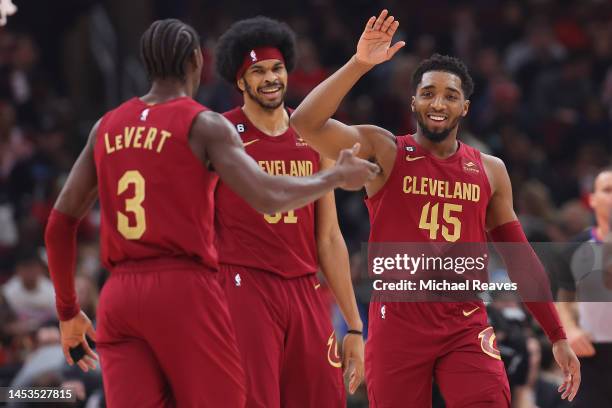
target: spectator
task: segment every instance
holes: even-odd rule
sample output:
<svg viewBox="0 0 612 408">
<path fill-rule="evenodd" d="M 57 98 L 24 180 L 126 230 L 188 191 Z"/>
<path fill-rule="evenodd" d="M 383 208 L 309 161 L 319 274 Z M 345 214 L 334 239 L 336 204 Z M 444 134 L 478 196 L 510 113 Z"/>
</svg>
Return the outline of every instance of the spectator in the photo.
<svg viewBox="0 0 612 408">
<path fill-rule="evenodd" d="M 46 274 L 45 267 L 37 253 L 34 251 L 27 251 L 20 256 L 17 262 L 16 273 L 2 288 L 3 294 L 11 308 L 15 311 L 18 321 L 23 323 L 32 330 L 36 329 L 44 322 L 55 317 L 55 300 L 53 286 Z"/>
</svg>

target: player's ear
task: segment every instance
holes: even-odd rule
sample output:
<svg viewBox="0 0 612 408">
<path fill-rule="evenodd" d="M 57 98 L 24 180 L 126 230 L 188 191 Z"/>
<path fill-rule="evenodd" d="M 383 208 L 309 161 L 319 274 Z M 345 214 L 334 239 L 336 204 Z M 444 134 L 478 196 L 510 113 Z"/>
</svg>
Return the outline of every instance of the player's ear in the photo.
<svg viewBox="0 0 612 408">
<path fill-rule="evenodd" d="M 412 96 L 411 99 L 411 111 L 414 112 L 415 112 L 415 100 L 416 100 L 415 96 Z"/>
<path fill-rule="evenodd" d="M 469 110 L 470 102 L 470 100 L 465 100 L 462 113 L 461 116 L 464 117 L 466 116 Z"/>
<path fill-rule="evenodd" d="M 244 77 L 241 78 L 237 80 L 237 85 L 241 92 L 244 92 L 246 88 L 245 83 Z"/>
<path fill-rule="evenodd" d="M 595 200 L 594 193 L 590 193 L 588 197 L 588 202 L 591 209 L 594 209 L 595 207 Z"/>
<path fill-rule="evenodd" d="M 191 62 L 197 70 L 203 66 L 203 57 L 201 49 L 197 46 L 193 51 L 191 57 Z"/>
</svg>

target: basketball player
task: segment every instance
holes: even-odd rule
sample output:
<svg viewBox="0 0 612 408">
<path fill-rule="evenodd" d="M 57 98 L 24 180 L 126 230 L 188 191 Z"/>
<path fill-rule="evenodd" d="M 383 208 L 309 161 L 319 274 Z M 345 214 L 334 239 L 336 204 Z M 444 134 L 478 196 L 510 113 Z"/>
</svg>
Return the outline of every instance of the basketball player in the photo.
<svg viewBox="0 0 612 408">
<path fill-rule="evenodd" d="M 85 371 L 94 367 L 96 356 L 86 343 L 85 332 L 96 340 L 100 354 L 106 397 L 110 407 L 243 407 L 245 400 L 245 379 L 224 294 L 217 277 L 217 254 L 214 245 L 214 186 L 217 177 L 208 168 L 214 168 L 223 181 L 257 209 L 267 213 L 291 210 L 319 198 L 336 186 L 355 189 L 375 172 L 371 164 L 352 157 L 358 149 L 342 152 L 334 169 L 305 178 L 273 177 L 264 172 L 244 151 L 238 134 L 222 116 L 211 112 L 191 99 L 198 87 L 203 62 L 198 36 L 193 28 L 177 20 L 169 19 L 154 22 L 141 37 L 141 53 L 153 86 L 145 96 L 131 99 L 103 116 L 93 127 L 86 146 L 74 166 L 49 218 L 46 235 L 50 271 L 55 286 L 63 349 L 69 365 L 74 363 L 67 350 L 81 344 L 88 354 L 77 363 Z M 112 272 L 99 298 L 97 336 L 87 316 L 80 310 L 74 291 L 74 268 L 76 253 L 76 233 L 79 222 L 99 195 L 101 204 L 101 254 L 104 265 Z"/>
<path fill-rule="evenodd" d="M 366 185 L 371 225 L 370 242 L 485 242 L 487 230 L 494 241 L 524 243 L 520 264 L 534 275 L 545 276 L 545 271 L 529 246 L 513 209 L 510 181 L 503 162 L 457 141 L 458 123 L 468 112 L 473 83 L 463 63 L 454 58 L 436 55 L 421 63 L 413 77 L 414 94 L 411 105 L 418 121 L 417 134 L 397 137 L 385 130 L 371 125 L 348 126 L 330 118 L 353 85 L 374 66 L 388 60 L 406 44 L 400 41 L 391 46 L 391 39 L 400 24 L 384 9 L 379 16 L 370 18 L 358 43 L 356 53 L 346 64 L 309 94 L 292 115 L 291 123 L 303 138 L 323 155 L 332 157 L 342 149 L 357 142 L 361 143 L 360 157 L 374 159 L 382 168 L 381 174 Z M 442 392 L 448 407 L 510 407 L 510 397 L 507 379 L 482 302 L 450 303 L 388 303 L 372 302 L 370 306 L 369 337 L 366 349 L 366 379 L 371 407 L 430 406 L 432 381 L 434 377 Z M 579 362 L 569 345 L 552 303 L 526 303 L 553 343 L 554 356 L 566 375 L 561 389 L 563 398 L 573 399 L 580 384 Z M 432 180 L 449 185 L 468 183 L 481 192 L 480 196 L 456 197 L 427 188 L 405 188 L 405 180 L 417 180 L 420 186 Z M 512 279 L 518 276 L 516 260 L 504 257 Z"/>
<path fill-rule="evenodd" d="M 315 274 L 320 267 L 350 328 L 343 345 L 344 366 L 353 365 L 349 389 L 352 393 L 363 379 L 363 351 L 362 326 L 351 282 L 347 249 L 338 225 L 333 191 L 315 202 L 292 211 L 262 215 L 254 210 L 222 181 L 215 191 L 216 227 L 220 266 L 225 282 L 229 306 L 247 377 L 247 407 L 341 407 L 346 406 L 342 376 L 342 361 L 338 358 L 329 307 L 324 301 Z M 334 166 L 331 160 L 323 159 L 300 138 L 289 125 L 290 111 L 284 104 L 288 73 L 295 65 L 295 36 L 286 24 L 264 17 L 256 17 L 234 23 L 218 40 L 216 55 L 218 73 L 243 94 L 243 105 L 223 114 L 239 132 L 247 152 L 267 173 L 306 176 Z"/>
</svg>

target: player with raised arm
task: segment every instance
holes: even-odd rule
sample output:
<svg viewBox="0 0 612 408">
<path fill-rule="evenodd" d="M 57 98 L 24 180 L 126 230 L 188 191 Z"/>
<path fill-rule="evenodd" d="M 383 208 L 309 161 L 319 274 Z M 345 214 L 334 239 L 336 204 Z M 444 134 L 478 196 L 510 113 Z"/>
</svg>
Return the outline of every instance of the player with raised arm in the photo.
<svg viewBox="0 0 612 408">
<path fill-rule="evenodd" d="M 511 278 L 519 283 L 519 288 L 547 281 L 545 271 L 527 241 L 513 209 L 511 186 L 505 166 L 500 159 L 484 154 L 457 140 L 458 123 L 468 112 L 473 83 L 463 63 L 452 57 L 435 55 L 420 64 L 413 77 L 412 110 L 418 119 L 415 135 L 395 136 L 389 131 L 373 125 L 348 126 L 331 118 L 343 98 L 360 78 L 376 65 L 387 61 L 404 46 L 404 42 L 390 43 L 400 23 L 384 9 L 380 15 L 369 19 L 358 43 L 356 53 L 348 62 L 309 94 L 292 115 L 291 124 L 308 143 L 325 156 L 334 157 L 340 150 L 357 142 L 361 144 L 360 157 L 376 161 L 383 169 L 376 179 L 366 184 L 371 227 L 370 242 L 486 242 L 488 233 L 494 242 L 514 242 L 522 249 L 520 258 L 504 257 Z M 430 406 L 432 379 L 436 379 L 448 407 L 495 407 L 510 406 L 509 387 L 499 353 L 495 346 L 493 329 L 487 325 L 486 311 L 482 302 L 430 303 L 388 303 L 372 302 L 370 306 L 369 336 L 366 348 L 366 378 L 371 407 Z M 562 398 L 574 399 L 580 383 L 579 362 L 569 345 L 552 302 L 526 302 L 527 307 L 540 323 L 553 345 L 553 353 L 565 376 L 561 389 Z M 520 274 L 521 268 L 529 270 L 532 275 Z M 457 184 L 465 194 L 455 194 Z"/>
<path fill-rule="evenodd" d="M 335 167 L 309 177 L 276 177 L 266 174 L 246 152 L 232 125 L 220 115 L 209 111 L 191 98 L 199 86 L 203 61 L 198 36 L 193 28 L 175 19 L 155 21 L 141 37 L 141 53 L 152 84 L 150 91 L 140 98 L 133 98 L 107 113 L 94 125 L 86 145 L 75 164 L 49 218 L 45 236 L 51 276 L 54 282 L 63 348 L 68 364 L 74 364 L 68 349 L 82 346 L 87 354 L 76 363 L 85 371 L 94 367 L 97 357 L 85 340 L 86 333 L 98 343 L 106 397 L 110 407 L 141 407 L 164 406 L 193 407 L 243 407 L 245 400 L 245 379 L 224 293 L 217 276 L 218 261 L 214 241 L 214 187 L 218 177 L 208 168 L 213 168 L 223 181 L 259 211 L 270 213 L 297 208 L 321 197 L 336 186 L 355 189 L 378 172 L 374 165 L 354 157 L 359 147 L 343 151 Z M 110 274 L 100 297 L 95 333 L 86 315 L 80 309 L 75 295 L 74 278 L 77 226 L 99 195 L 101 206 L 101 257 Z"/>
<path fill-rule="evenodd" d="M 341 367 L 352 365 L 349 389 L 352 393 L 363 379 L 363 352 L 362 325 L 352 287 L 347 249 L 338 225 L 334 195 L 331 191 L 315 202 L 295 210 L 264 215 L 255 211 L 222 181 L 215 191 L 216 229 L 221 273 L 224 277 L 229 306 L 247 377 L 247 407 L 320 407 L 323 400 L 326 407 L 346 407 Z M 243 105 L 223 114 L 237 129 L 247 152 L 268 173 L 307 176 L 333 166 L 333 161 L 322 158 L 299 137 L 289 125 L 290 110 L 284 104 L 288 73 L 295 64 L 295 35 L 286 24 L 264 17 L 257 17 L 236 22 L 219 39 L 216 52 L 217 72 L 243 94 Z M 316 275 L 319 265 L 350 329 L 343 342 L 344 365 L 339 357 L 329 309 L 321 293 Z"/>
</svg>

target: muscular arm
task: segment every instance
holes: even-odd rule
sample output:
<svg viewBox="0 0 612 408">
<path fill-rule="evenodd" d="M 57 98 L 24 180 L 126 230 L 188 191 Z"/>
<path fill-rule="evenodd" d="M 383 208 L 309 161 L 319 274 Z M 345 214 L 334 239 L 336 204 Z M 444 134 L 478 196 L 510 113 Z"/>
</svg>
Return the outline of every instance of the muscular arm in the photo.
<svg viewBox="0 0 612 408">
<path fill-rule="evenodd" d="M 517 284 L 519 293 L 525 302 L 526 306 L 538 321 L 552 342 L 565 337 L 558 315 L 551 302 L 552 298 L 549 279 L 543 266 L 527 240 L 513 208 L 512 192 L 509 177 L 503 162 L 495 157 L 483 154 L 483 162 L 491 186 L 492 194 L 487 210 L 486 223 L 491 238 L 497 244 L 496 248 L 504 260 L 510 277 Z"/>
<path fill-rule="evenodd" d="M 507 267 L 508 273 L 512 281 L 517 283 L 519 294 L 524 298 L 537 296 L 537 301 L 525 301 L 524 304 L 540 325 L 553 345 L 553 354 L 564 374 L 564 381 L 558 390 L 562 393 L 561 398 L 572 400 L 578 391 L 581 381 L 580 364 L 575 354 L 570 347 L 558 314 L 552 302 L 548 277 L 540 261 L 527 240 L 514 212 L 512 204 L 512 192 L 509 178 L 503 162 L 499 159 L 488 155 L 483 155 L 483 163 L 489 179 L 492 191 L 492 196 L 487 211 L 486 223 L 490 236 L 495 243 L 503 243 L 495 246 L 497 250 L 501 255 Z M 536 287 L 535 295 L 524 295 Z M 515 243 L 510 245 L 504 243 Z"/>
<path fill-rule="evenodd" d="M 91 130 L 86 145 L 80 154 L 71 171 L 64 186 L 63 187 L 55 204 L 54 208 L 62 213 L 73 217 L 79 219 L 85 216 L 97 198 L 97 178 L 93 152 L 95 141 L 95 137 L 100 121 L 98 121 Z"/>
<path fill-rule="evenodd" d="M 56 307 L 60 321 L 60 332 L 62 349 L 67 361 L 72 366 L 75 362 L 70 355 L 70 348 L 83 348 L 83 357 L 75 363 L 85 372 L 94 368 L 97 357 L 86 340 L 85 334 L 95 341 L 95 331 L 89 318 L 81 311 L 77 301 L 74 278 L 77 251 L 76 244 L 77 229 L 81 219 L 89 210 L 97 198 L 97 178 L 93 152 L 98 127 L 100 122 L 98 121 L 91 130 L 87 143 L 74 165 L 50 215 L 45 232 L 45 241 L 50 275 L 55 289 L 56 299 Z"/>
<path fill-rule="evenodd" d="M 49 269 L 56 293 L 56 306 L 60 320 L 68 320 L 72 318 L 78 313 L 79 309 L 76 298 L 74 279 L 74 272 L 76 260 L 76 238 L 77 228 L 81 218 L 86 214 L 96 200 L 97 194 L 97 179 L 93 153 L 93 148 L 99 122 L 94 125 L 91 131 L 86 145 L 72 168 L 67 180 L 60 193 L 48 222 L 45 234 L 45 241 L 47 250 Z"/>
<path fill-rule="evenodd" d="M 349 328 L 361 331 L 363 327 L 357 307 L 352 284 L 347 247 L 338 224 L 334 193 L 330 191 L 316 202 L 316 238 L 319 262 L 322 271 L 335 297 L 344 318 Z M 329 168 L 333 166 L 328 159 L 322 159 L 322 169 Z"/>
<path fill-rule="evenodd" d="M 334 160 L 341 149 L 347 148 L 356 143 L 360 143 L 362 147 L 358 156 L 367 159 L 373 159 L 380 163 L 384 171 L 388 170 L 394 161 L 395 145 L 393 135 L 384 129 L 370 125 L 350 126 L 331 118 L 336 111 L 342 100 L 361 76 L 371 68 L 360 64 L 353 57 L 350 61 L 310 92 L 292 114 L 290 119 L 292 127 L 316 150 L 326 157 Z"/>
<path fill-rule="evenodd" d="M 355 143 L 361 143 L 360 157 L 365 158 L 374 157 L 374 151 L 373 140 L 377 132 L 384 132 L 384 130 L 373 126 L 349 126 L 331 118 L 335 113 L 342 100 L 356 83 L 371 67 L 357 63 L 353 57 L 345 65 L 311 91 L 291 115 L 291 125 L 309 144 L 323 155 L 334 160 L 340 150 L 351 146 Z"/>
<path fill-rule="evenodd" d="M 386 10 L 379 15 L 378 19 L 371 18 L 367 23 L 357 45 L 356 54 L 341 68 L 311 91 L 291 116 L 291 124 L 306 141 L 324 156 L 335 160 L 339 150 L 360 142 L 362 147 L 359 157 L 376 160 L 382 168 L 382 177 L 378 178 L 373 189 L 383 184 L 394 163 L 396 148 L 392 134 L 384 129 L 371 125 L 349 126 L 331 118 L 343 99 L 358 80 L 374 66 L 390 59 L 405 43 L 399 42 L 391 47 L 391 40 L 399 25 L 398 21 L 388 16 Z M 372 194 L 374 190 L 367 193 Z"/>
<path fill-rule="evenodd" d="M 321 269 L 341 311 L 349 330 L 363 331 L 363 325 L 358 310 L 353 288 L 347 248 L 338 224 L 334 194 L 330 192 L 316 202 L 316 238 L 319 262 Z M 348 333 L 343 340 L 342 355 L 343 366 L 345 374 L 350 369 L 349 392 L 353 394 L 362 381 L 364 374 L 364 345 L 362 336 L 354 333 Z M 329 168 L 334 164 L 330 160 L 322 158 L 321 169 Z"/>
<path fill-rule="evenodd" d="M 219 114 L 211 112 L 201 112 L 195 120 L 191 130 L 190 143 L 193 152 L 204 163 L 211 163 L 215 170 L 226 184 L 258 211 L 265 213 L 281 212 L 301 207 L 319 198 L 329 191 L 337 187 L 350 188 L 361 188 L 355 186 L 376 175 L 377 166 L 352 157 L 347 151 L 342 152 L 338 162 L 343 161 L 344 165 L 320 172 L 310 177 L 271 176 L 264 172 L 251 156 L 245 152 L 239 136 L 229 121 Z"/>
<path fill-rule="evenodd" d="M 502 160 L 493 156 L 483 154 L 482 158 L 492 191 L 492 195 L 487 209 L 486 220 L 486 229 L 490 231 L 501 225 L 518 220 L 513 207 L 513 198 L 511 184 L 506 168 Z"/>
</svg>

